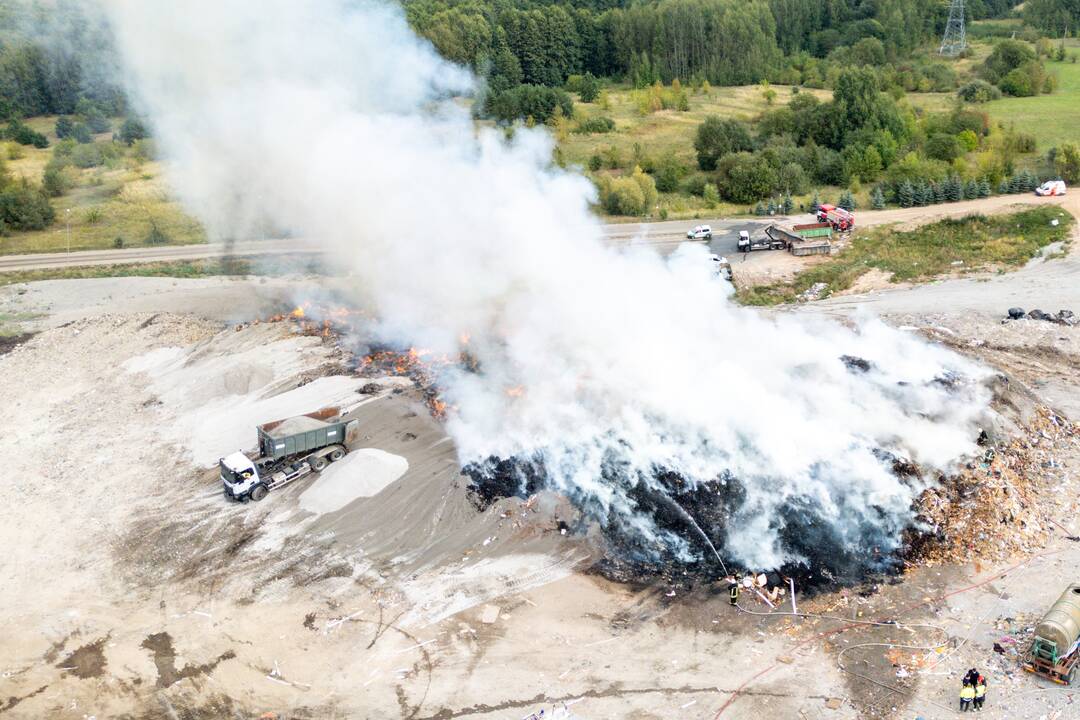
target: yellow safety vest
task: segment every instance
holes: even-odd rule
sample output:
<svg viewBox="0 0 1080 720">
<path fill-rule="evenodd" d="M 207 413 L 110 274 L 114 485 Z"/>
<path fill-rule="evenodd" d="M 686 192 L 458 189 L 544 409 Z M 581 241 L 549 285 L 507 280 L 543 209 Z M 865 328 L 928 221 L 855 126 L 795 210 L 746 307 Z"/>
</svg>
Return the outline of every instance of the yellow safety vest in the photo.
<svg viewBox="0 0 1080 720">
<path fill-rule="evenodd" d="M 986 686 L 982 684 L 978 684 L 975 689 L 975 695 L 977 698 L 981 698 L 985 696 Z"/>
<path fill-rule="evenodd" d="M 963 700 L 969 700 L 974 698 L 975 694 L 975 689 L 969 685 L 963 686 L 959 697 Z"/>
</svg>

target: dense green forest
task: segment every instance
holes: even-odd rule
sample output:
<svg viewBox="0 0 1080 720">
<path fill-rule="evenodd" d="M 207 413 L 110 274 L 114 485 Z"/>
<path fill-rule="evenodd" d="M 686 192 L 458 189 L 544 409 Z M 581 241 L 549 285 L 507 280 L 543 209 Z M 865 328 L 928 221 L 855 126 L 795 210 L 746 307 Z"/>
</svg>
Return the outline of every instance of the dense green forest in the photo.
<svg viewBox="0 0 1080 720">
<path fill-rule="evenodd" d="M 967 0 L 967 14 L 974 43 L 960 58 L 941 58 L 935 51 L 949 11 L 943 0 L 406 0 L 401 3 L 407 22 L 447 59 L 471 67 L 480 79 L 474 111 L 480 121 L 549 124 L 557 140 L 555 163 L 582 165 L 599 189 L 600 208 L 611 215 L 648 215 L 668 207 L 714 208 L 718 202 L 783 209 L 792 198 L 825 189 L 846 204 L 922 204 L 1030 187 L 1037 170 L 1073 176 L 1076 153 L 1073 144 L 1037 148 L 1029 129 L 995 122 L 985 108 L 1004 99 L 1055 94 L 1066 63 L 1077 61 L 1064 42 L 1080 31 L 1080 2 L 1063 0 Z M 153 158 L 149 129 L 133 116 L 116 80 L 118 64 L 107 27 L 86 14 L 80 0 L 3 0 L 0 4 L 0 139 L 8 141 L 8 159 L 17 162 L 26 146 L 49 154 L 34 163 L 36 177 L 0 172 L 0 231 L 41 229 L 55 220 L 47 199 L 62 199 L 89 181 L 86 176 Z M 736 88 L 753 108 L 730 113 L 716 88 Z M 911 102 L 912 93 L 946 98 L 930 111 Z M 630 153 L 603 138 L 634 134 Z M 659 143 L 663 123 L 681 128 L 679 136 Z M 52 115 L 47 126 L 26 119 Z"/>
</svg>

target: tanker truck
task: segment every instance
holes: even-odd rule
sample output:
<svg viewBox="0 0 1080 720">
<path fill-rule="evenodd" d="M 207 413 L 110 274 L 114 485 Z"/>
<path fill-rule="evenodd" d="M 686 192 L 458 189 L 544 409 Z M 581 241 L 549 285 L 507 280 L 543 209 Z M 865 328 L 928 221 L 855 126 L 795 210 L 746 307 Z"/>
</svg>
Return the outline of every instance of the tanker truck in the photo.
<svg viewBox="0 0 1080 720">
<path fill-rule="evenodd" d="M 341 459 L 347 454 L 349 444 L 357 439 L 359 424 L 357 420 L 344 421 L 340 415 L 340 407 L 327 407 L 311 413 L 257 425 L 258 453 L 254 458 L 240 451 L 219 459 L 220 474 L 226 498 L 240 501 L 261 500 L 269 493 L 309 474 L 322 471 L 330 463 Z"/>
<path fill-rule="evenodd" d="M 1080 582 L 1071 584 L 1038 625 L 1035 630 L 1035 635 L 1023 666 L 1026 671 L 1036 674 L 1062 685 L 1071 685 L 1075 678 L 1080 659 Z"/>
</svg>

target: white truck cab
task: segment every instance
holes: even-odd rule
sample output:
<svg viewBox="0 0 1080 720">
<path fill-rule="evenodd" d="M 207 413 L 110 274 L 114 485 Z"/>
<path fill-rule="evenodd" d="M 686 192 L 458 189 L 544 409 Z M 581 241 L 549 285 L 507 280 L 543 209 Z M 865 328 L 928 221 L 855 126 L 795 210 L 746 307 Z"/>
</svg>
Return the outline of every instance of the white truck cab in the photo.
<svg viewBox="0 0 1080 720">
<path fill-rule="evenodd" d="M 237 498 L 247 495 L 255 485 L 259 484 L 260 480 L 257 468 L 254 463 L 247 455 L 238 451 L 220 459 L 219 463 L 221 480 L 228 493 Z"/>
</svg>

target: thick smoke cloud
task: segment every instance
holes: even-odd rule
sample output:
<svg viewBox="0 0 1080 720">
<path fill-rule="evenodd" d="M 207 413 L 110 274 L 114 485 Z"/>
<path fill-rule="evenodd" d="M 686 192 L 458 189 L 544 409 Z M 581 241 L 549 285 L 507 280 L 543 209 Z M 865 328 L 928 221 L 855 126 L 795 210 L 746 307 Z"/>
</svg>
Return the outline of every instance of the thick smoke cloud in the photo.
<svg viewBox="0 0 1080 720">
<path fill-rule="evenodd" d="M 666 261 L 643 247 L 619 251 L 606 247 L 589 205 L 594 191 L 581 175 L 551 167 L 551 138 L 542 130 L 519 130 L 509 142 L 501 130 L 476 127 L 460 98 L 476 86 L 469 73 L 445 62 L 410 32 L 398 7 L 377 2 L 197 0 L 180 4 L 104 0 L 136 101 L 148 114 L 180 196 L 218 238 L 245 234 L 252 223 L 266 219 L 295 234 L 320 239 L 333 249 L 332 262 L 350 267 L 358 290 L 378 311 L 383 338 L 456 354 L 465 336 L 480 372 L 451 371 L 443 380 L 446 400 L 456 408 L 447 422 L 464 463 L 523 455 L 543 462 L 549 481 L 601 518 L 615 518 L 644 537 L 686 554 L 692 545 L 656 528 L 651 517 L 635 512 L 634 482 L 653 483 L 660 469 L 697 482 L 736 476 L 744 499 L 726 531 L 726 553 L 749 567 L 770 567 L 802 558 L 783 538 L 796 506 L 841 547 L 857 550 L 870 533 L 886 552 L 893 547 L 919 485 L 898 480 L 881 450 L 942 470 L 973 447 L 974 427 L 988 400 L 976 383 L 951 393 L 933 379 L 949 372 L 976 379 L 982 372 L 955 356 L 867 318 L 854 330 L 803 316 L 766 318 L 730 303 L 728 285 L 714 277 L 702 247 L 684 247 Z M 846 353 L 872 362 L 869 372 L 851 372 L 839 358 Z"/>
</svg>

